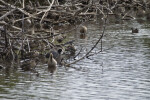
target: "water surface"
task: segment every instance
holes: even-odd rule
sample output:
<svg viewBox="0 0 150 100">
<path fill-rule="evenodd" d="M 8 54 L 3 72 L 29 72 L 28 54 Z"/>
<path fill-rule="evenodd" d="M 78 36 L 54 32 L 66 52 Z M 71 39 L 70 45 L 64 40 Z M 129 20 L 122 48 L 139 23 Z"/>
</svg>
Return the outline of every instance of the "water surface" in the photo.
<svg viewBox="0 0 150 100">
<path fill-rule="evenodd" d="M 37 70 L 40 74 L 38 77 L 35 73 L 26 72 L 22 72 L 20 68 L 15 65 L 12 66 L 0 71 L 0 99 L 31 100 L 36 100 L 40 99 L 51 100 L 108 100 L 150 100 L 150 32 L 150 23 L 149 23 L 143 19 L 142 23 L 137 20 L 129 21 L 125 21 L 119 24 L 116 24 L 111 22 L 107 25 L 104 38 L 103 39 L 103 49 L 102 47 L 103 52 L 90 57 L 90 59 L 85 59 L 73 65 L 74 67 L 79 68 L 79 70 L 72 68 L 66 70 L 63 66 L 59 68 L 57 74 L 50 76 L 50 73 L 46 70 L 48 65 L 38 65 Z M 78 31 L 73 32 L 76 33 L 70 38 L 74 37 L 77 41 L 75 42 L 76 46 L 79 50 L 76 52 L 78 52 L 82 46 L 83 50 L 80 56 L 84 55 L 94 44 L 98 39 L 99 35 L 101 34 L 102 28 L 100 23 L 92 24 L 90 23 L 85 25 L 88 27 L 88 33 L 87 38 L 83 40 L 78 38 Z M 139 33 L 135 34 L 131 34 L 131 27 L 135 27 L 139 28 Z M 94 49 L 93 53 L 102 49 L 100 44 Z M 8 66 L 12 64 L 5 64 L 2 62 L 3 66 Z"/>
</svg>

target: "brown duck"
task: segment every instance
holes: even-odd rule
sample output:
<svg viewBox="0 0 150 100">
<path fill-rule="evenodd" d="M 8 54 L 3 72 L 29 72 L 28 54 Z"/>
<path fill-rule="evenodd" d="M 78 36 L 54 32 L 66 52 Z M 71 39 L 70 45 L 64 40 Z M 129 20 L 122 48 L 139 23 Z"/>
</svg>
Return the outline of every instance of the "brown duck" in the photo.
<svg viewBox="0 0 150 100">
<path fill-rule="evenodd" d="M 51 52 L 48 60 L 48 69 L 50 73 L 54 73 L 57 69 L 56 65 L 57 67 L 57 61 L 53 58 L 53 54 Z"/>
<path fill-rule="evenodd" d="M 87 31 L 87 27 L 85 26 L 81 26 L 80 31 L 80 37 L 81 39 L 85 39 Z"/>
<path fill-rule="evenodd" d="M 37 65 L 38 59 L 33 59 L 31 60 L 27 60 L 23 62 L 22 63 L 20 67 L 22 68 L 22 70 L 26 71 L 30 71 L 35 69 L 36 65 Z"/>
</svg>

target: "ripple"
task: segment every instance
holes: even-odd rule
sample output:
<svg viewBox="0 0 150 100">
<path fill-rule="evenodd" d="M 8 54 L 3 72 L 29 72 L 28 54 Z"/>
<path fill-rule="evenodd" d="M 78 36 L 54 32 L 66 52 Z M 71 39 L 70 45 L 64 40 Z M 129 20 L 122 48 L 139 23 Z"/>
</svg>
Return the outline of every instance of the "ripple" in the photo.
<svg viewBox="0 0 150 100">
<path fill-rule="evenodd" d="M 143 28 L 142 25 L 135 21 L 136 22 L 126 22 L 122 25 L 110 25 L 107 29 L 105 37 L 103 39 L 103 52 L 102 52 L 91 57 L 91 59 L 85 59 L 78 63 L 73 65 L 75 67 L 79 69 L 79 70 L 71 68 L 67 70 L 61 66 L 58 70 L 56 74 L 52 76 L 50 74 L 47 70 L 47 65 L 38 65 L 37 70 L 40 74 L 39 78 L 35 74 L 29 73 L 24 73 L 19 71 L 17 72 L 4 73 L 0 72 L 0 93 L 1 91 L 0 98 L 3 99 L 29 99 L 33 100 L 42 99 L 51 100 L 49 99 L 58 100 L 110 100 L 150 100 L 150 61 L 149 63 L 150 57 L 150 47 L 149 43 L 150 39 L 149 28 Z M 78 39 L 77 37 L 76 46 L 77 47 L 87 46 L 85 47 L 82 53 L 82 56 L 92 47 L 98 38 L 101 31 L 97 25 L 89 24 L 87 25 L 89 29 L 87 40 Z M 129 30 L 132 25 L 140 27 L 140 32 L 137 34 L 131 34 L 131 30 Z M 99 44 L 94 52 L 100 50 L 101 45 Z"/>
</svg>

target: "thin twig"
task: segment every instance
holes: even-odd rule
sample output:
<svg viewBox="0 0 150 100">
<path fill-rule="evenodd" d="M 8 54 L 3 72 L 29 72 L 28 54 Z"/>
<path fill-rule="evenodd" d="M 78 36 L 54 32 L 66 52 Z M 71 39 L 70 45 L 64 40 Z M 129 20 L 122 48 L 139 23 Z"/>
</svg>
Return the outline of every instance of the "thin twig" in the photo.
<svg viewBox="0 0 150 100">
<path fill-rule="evenodd" d="M 80 61 L 89 55 L 92 51 L 97 45 L 101 40 L 103 38 L 105 31 L 106 26 L 106 22 L 107 18 L 106 17 L 104 21 L 105 21 L 103 28 L 103 31 L 99 38 L 93 47 L 82 57 L 78 59 L 71 63 L 65 65 L 66 67 L 70 67 L 69 66 L 76 63 Z"/>
</svg>

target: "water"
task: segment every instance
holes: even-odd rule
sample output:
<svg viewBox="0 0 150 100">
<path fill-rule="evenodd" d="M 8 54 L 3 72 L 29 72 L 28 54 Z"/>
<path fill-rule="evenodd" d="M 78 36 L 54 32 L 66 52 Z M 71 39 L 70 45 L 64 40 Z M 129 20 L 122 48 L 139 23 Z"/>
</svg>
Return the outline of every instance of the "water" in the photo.
<svg viewBox="0 0 150 100">
<path fill-rule="evenodd" d="M 22 72 L 19 67 L 14 67 L 8 68 L 3 71 L 0 71 L 0 98 L 6 100 L 4 99 L 27 100 L 37 100 L 41 99 L 48 100 L 105 100 L 150 100 L 150 61 L 150 33 L 149 35 L 150 28 L 150 24 L 145 21 L 140 23 L 136 20 L 132 21 L 126 21 L 120 24 L 110 24 L 106 27 L 107 31 L 103 39 L 103 52 L 90 57 L 90 59 L 85 59 L 73 65 L 79 69 L 70 68 L 66 70 L 66 69 L 62 67 L 59 68 L 57 74 L 50 76 L 50 74 L 46 69 L 48 65 L 38 65 L 37 70 L 40 74 L 38 77 L 35 73 L 26 72 Z M 85 47 L 81 54 L 84 55 L 94 44 L 98 39 L 99 35 L 102 30 L 100 23 L 95 24 L 87 24 L 88 28 L 88 37 L 84 40 L 78 38 L 78 32 L 74 35 L 77 40 L 76 43 L 76 47 L 80 49 L 81 47 Z M 130 28 L 133 27 L 139 27 L 139 33 L 135 34 L 132 34 Z M 93 53 L 97 52 L 102 48 L 100 44 L 94 49 Z"/>
</svg>

